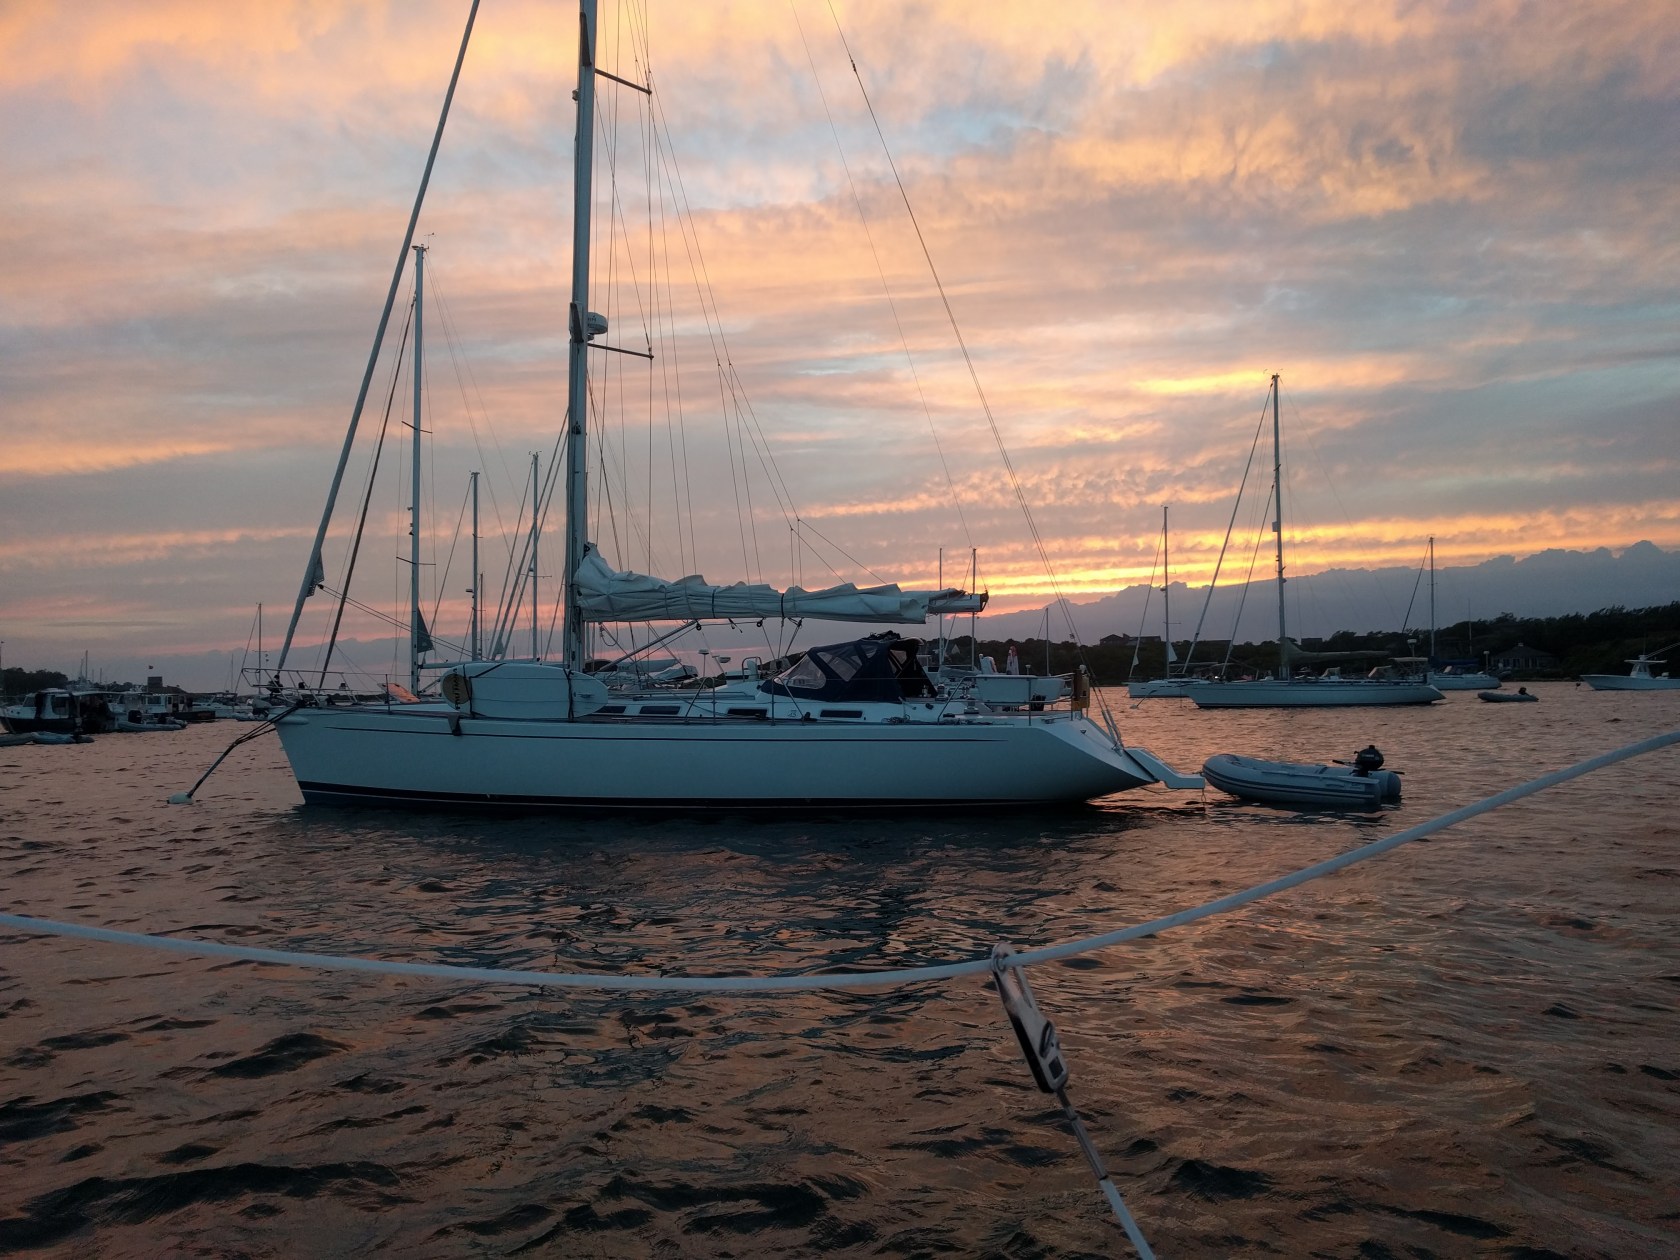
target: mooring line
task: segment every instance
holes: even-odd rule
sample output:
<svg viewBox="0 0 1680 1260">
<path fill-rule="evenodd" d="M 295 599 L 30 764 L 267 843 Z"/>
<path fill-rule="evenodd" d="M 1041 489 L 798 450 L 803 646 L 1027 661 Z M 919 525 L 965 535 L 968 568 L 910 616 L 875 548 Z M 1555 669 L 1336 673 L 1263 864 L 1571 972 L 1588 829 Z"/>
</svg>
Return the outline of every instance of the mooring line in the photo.
<svg viewBox="0 0 1680 1260">
<path fill-rule="evenodd" d="M 665 976 L 560 973 L 385 961 L 367 958 L 268 949 L 102 928 L 1 912 L 0 925 L 31 933 L 133 946 L 191 955 L 296 967 L 552 988 L 707 994 L 873 989 L 916 984 L 987 973 L 994 965 L 990 955 L 960 962 L 904 969 L 826 974 Z M 1520 799 L 1625 760 L 1680 742 L 1680 729 L 1637 742 L 1540 777 L 1382 839 L 1245 890 L 1144 923 L 1062 944 L 1021 951 L 1010 958 L 1010 967 L 1027 967 L 1088 953 L 1197 922 L 1331 874 Z"/>
</svg>

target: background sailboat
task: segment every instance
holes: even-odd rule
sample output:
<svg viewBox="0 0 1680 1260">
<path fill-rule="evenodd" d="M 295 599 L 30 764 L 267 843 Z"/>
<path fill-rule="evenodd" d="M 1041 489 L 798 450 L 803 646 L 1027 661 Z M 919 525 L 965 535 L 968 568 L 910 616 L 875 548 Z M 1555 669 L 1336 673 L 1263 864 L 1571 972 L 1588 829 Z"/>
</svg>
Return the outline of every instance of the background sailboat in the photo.
<svg viewBox="0 0 1680 1260">
<path fill-rule="evenodd" d="M 1162 505 L 1162 577 L 1164 674 L 1162 678 L 1131 681 L 1127 684 L 1130 698 L 1180 698 L 1188 695 L 1192 688 L 1207 685 L 1210 680 L 1187 675 L 1188 660 L 1180 664 L 1174 648 L 1170 615 L 1170 572 L 1168 556 L 1168 506 Z M 1138 663 L 1134 651 L 1133 667 Z"/>
<path fill-rule="evenodd" d="M 1282 469 L 1279 406 L 1279 375 L 1271 376 L 1274 464 L 1272 529 L 1276 538 L 1276 581 L 1278 597 L 1278 629 L 1279 665 L 1275 678 L 1246 681 L 1225 681 L 1190 692 L 1198 708 L 1268 708 L 1377 706 L 1427 704 L 1444 698 L 1439 690 L 1425 682 L 1383 678 L 1297 677 L 1293 671 L 1296 663 L 1324 655 L 1303 652 L 1288 638 L 1285 608 L 1284 536 L 1282 501 Z"/>
<path fill-rule="evenodd" d="M 1497 690 L 1503 685 L 1496 675 L 1479 670 L 1461 671 L 1449 668 L 1435 668 L 1439 658 L 1436 645 L 1437 621 L 1435 594 L 1435 572 L 1434 535 L 1428 539 L 1428 559 L 1430 624 L 1427 681 L 1441 691 L 1458 690 L 1468 691 Z"/>
</svg>

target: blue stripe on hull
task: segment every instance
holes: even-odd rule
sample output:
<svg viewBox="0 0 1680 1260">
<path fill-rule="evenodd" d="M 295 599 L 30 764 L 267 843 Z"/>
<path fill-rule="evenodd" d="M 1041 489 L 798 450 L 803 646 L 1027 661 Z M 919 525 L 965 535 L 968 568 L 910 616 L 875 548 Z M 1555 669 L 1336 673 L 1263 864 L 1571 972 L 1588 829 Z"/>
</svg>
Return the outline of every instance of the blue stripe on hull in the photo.
<svg viewBox="0 0 1680 1260">
<path fill-rule="evenodd" d="M 1047 801 L 952 799 L 905 800 L 840 798 L 798 798 L 751 800 L 704 798 L 658 800 L 436 792 L 361 787 L 315 782 L 298 783 L 306 805 L 490 811 L 540 811 L 695 813 L 745 813 L 951 811 L 1014 809 L 1080 808 L 1075 804 Z"/>
</svg>

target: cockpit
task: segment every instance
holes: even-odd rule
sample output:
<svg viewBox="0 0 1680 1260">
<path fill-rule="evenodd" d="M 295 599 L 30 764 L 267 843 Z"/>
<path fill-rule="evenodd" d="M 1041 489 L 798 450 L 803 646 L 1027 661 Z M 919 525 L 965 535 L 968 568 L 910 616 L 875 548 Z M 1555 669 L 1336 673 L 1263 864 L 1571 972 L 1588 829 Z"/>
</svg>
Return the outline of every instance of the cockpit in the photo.
<svg viewBox="0 0 1680 1260">
<path fill-rule="evenodd" d="M 804 700 L 897 703 L 901 700 L 934 696 L 937 690 L 917 658 L 918 640 L 901 638 L 890 633 L 842 644 L 812 648 L 796 664 L 760 685 L 761 692 Z"/>
</svg>

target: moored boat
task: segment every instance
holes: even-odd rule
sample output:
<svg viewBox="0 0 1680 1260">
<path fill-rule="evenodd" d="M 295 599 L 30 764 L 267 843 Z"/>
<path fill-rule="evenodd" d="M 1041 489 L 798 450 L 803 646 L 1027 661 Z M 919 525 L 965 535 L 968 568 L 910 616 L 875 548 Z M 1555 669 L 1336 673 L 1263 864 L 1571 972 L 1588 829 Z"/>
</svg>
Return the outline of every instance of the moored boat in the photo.
<svg viewBox="0 0 1680 1260">
<path fill-rule="evenodd" d="M 1505 703 L 1537 702 L 1539 697 L 1527 691 L 1526 687 L 1519 687 L 1515 692 L 1483 690 L 1477 693 L 1479 699 L 1486 702 Z"/>
<path fill-rule="evenodd" d="M 1465 669 L 1455 664 L 1448 664 L 1437 668 L 1435 582 L 1435 537 L 1431 535 L 1428 541 L 1429 603 L 1430 607 L 1429 650 L 1429 667 L 1425 674 L 1425 681 L 1440 691 L 1466 691 L 1499 690 L 1502 686 L 1501 680 L 1493 674 L 1473 668 Z"/>
<path fill-rule="evenodd" d="M 1353 763 L 1312 764 L 1273 761 L 1233 754 L 1216 754 L 1205 761 L 1202 774 L 1208 783 L 1238 798 L 1269 804 L 1300 808 L 1349 809 L 1371 811 L 1401 799 L 1400 777 L 1396 772 L 1382 769 L 1383 756 L 1372 746 L 1358 753 Z"/>
<path fill-rule="evenodd" d="M 1172 624 L 1170 618 L 1170 574 L 1168 566 L 1168 537 L 1167 520 L 1168 508 L 1164 505 L 1162 509 L 1161 567 L 1162 577 L 1163 633 L 1165 677 L 1153 679 L 1135 679 L 1128 682 L 1128 696 L 1133 699 L 1158 698 L 1183 698 L 1190 695 L 1192 688 L 1208 685 L 1212 679 L 1188 675 L 1189 657 L 1183 662 L 1178 661 L 1172 639 Z M 1132 668 L 1135 672 L 1138 665 L 1138 648 L 1134 648 Z M 1193 639 L 1189 651 L 1193 655 L 1197 643 Z M 1141 647 L 1141 629 L 1138 642 Z"/>
<path fill-rule="evenodd" d="M 1444 698 L 1441 692 L 1424 680 L 1384 676 L 1345 679 L 1339 675 L 1305 679 L 1295 675 L 1294 661 L 1308 658 L 1287 635 L 1284 595 L 1285 577 L 1279 391 L 1279 375 L 1272 374 L 1270 388 L 1273 440 L 1273 531 L 1276 536 L 1276 580 L 1278 595 L 1278 670 L 1275 678 L 1224 682 L 1187 690 L 1198 708 L 1274 708 L 1384 706 L 1431 704 Z"/>
<path fill-rule="evenodd" d="M 1199 688 L 1216 685 L 1216 680 L 1197 676 L 1176 676 L 1166 678 L 1135 681 L 1128 684 L 1128 696 L 1133 699 L 1156 698 L 1182 698 L 1191 696 Z"/>
<path fill-rule="evenodd" d="M 1428 683 L 1439 691 L 1498 690 L 1502 685 L 1501 680 L 1495 675 L 1482 671 L 1460 673 L 1449 667 L 1441 670 L 1429 669 L 1427 676 Z"/>
<path fill-rule="evenodd" d="M 1430 704 L 1443 699 L 1442 693 L 1428 683 L 1384 678 L 1300 677 L 1219 682 L 1186 691 L 1199 708 L 1300 708 L 1385 706 Z"/>
<path fill-rule="evenodd" d="M 798 664 L 755 688 L 616 696 L 590 676 L 535 662 L 468 662 L 443 681 L 447 702 L 296 709 L 279 720 L 280 735 L 307 803 L 676 810 L 1015 806 L 1084 800 L 1160 780 L 1152 764 L 1106 738 L 1078 711 L 996 714 L 977 698 L 937 693 L 915 659 L 916 642 L 891 636 L 812 649 Z M 742 763 L 755 767 L 750 777 L 735 772 Z"/>
<path fill-rule="evenodd" d="M 0 721 L 8 731 L 20 734 L 44 733 L 69 735 L 102 733 L 114 729 L 115 717 L 105 696 L 91 693 L 86 694 L 64 688 L 47 688 L 36 692 L 30 699 L 0 709 Z"/>
<path fill-rule="evenodd" d="M 1644 653 L 1626 662 L 1631 667 L 1629 675 L 1583 675 L 1581 680 L 1594 690 L 1641 691 L 1666 690 L 1680 690 L 1680 678 L 1671 677 L 1665 673 L 1652 672 L 1651 665 L 1662 663 L 1656 659 L 1671 648 L 1657 653 Z"/>
<path fill-rule="evenodd" d="M 439 682 L 444 701 L 421 701 L 421 658 L 435 646 L 420 610 L 419 454 L 424 253 L 412 244 L 414 218 L 399 258 L 415 250 L 415 405 L 410 577 L 410 679 L 405 701 L 339 705 L 305 692 L 277 721 L 278 735 L 306 803 L 680 810 L 946 808 L 1079 802 L 1164 780 L 1159 762 L 1123 745 L 1111 720 L 1099 725 L 1086 714 L 1087 688 L 1056 712 L 1049 708 L 1065 689 L 1060 679 L 983 675 L 961 688 L 939 688 L 917 661 L 917 641 L 882 635 L 812 649 L 776 678 L 691 693 L 650 686 L 644 693 L 613 693 L 586 670 L 597 626 L 815 620 L 881 625 L 918 624 L 943 614 L 979 611 L 985 597 L 954 589 L 904 590 L 894 584 L 779 590 L 761 583 L 710 584 L 697 575 L 673 581 L 611 568 L 589 538 L 589 349 L 611 324 L 589 305 L 595 84 L 595 0 L 581 0 L 573 180 L 574 234 L 564 474 L 565 544 L 561 572 L 560 661 L 549 660 L 539 642 L 536 590 L 539 480 L 533 460 L 527 597 L 532 626 L 531 659 L 511 660 L 504 641 L 485 659 L 460 660 Z M 304 602 L 325 584 L 321 554 L 340 484 L 335 476 L 274 674 L 284 671 Z M 401 273 L 398 266 L 338 468 L 343 472 Z"/>
</svg>

